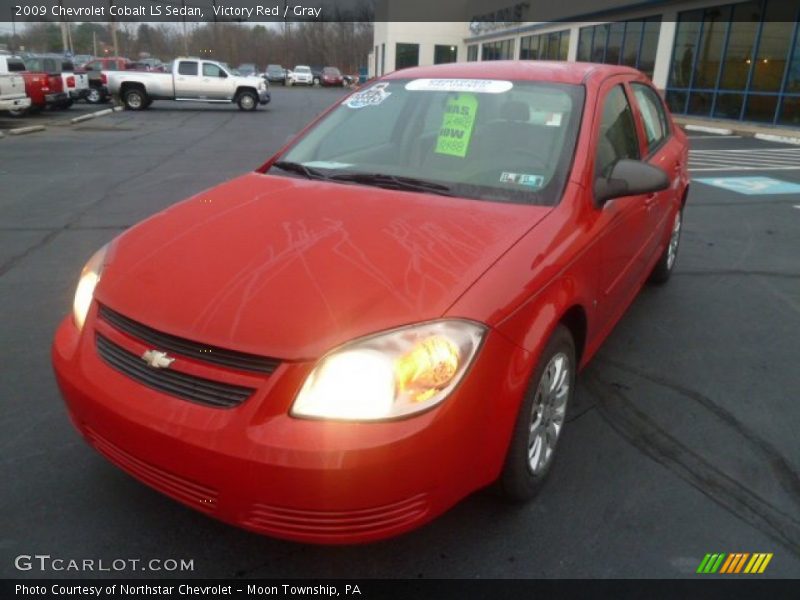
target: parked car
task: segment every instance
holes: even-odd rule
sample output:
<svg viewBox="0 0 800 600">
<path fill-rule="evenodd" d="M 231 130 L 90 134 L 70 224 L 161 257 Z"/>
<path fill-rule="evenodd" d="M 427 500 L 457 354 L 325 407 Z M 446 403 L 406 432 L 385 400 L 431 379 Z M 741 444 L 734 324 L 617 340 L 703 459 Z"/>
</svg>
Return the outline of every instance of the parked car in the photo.
<svg viewBox="0 0 800 600">
<path fill-rule="evenodd" d="M 321 85 L 322 79 L 322 75 L 323 67 L 321 66 L 311 65 L 310 67 L 312 74 L 312 81 L 313 85 L 317 86 Z"/>
<path fill-rule="evenodd" d="M 2 61 L 9 55 L 0 55 L 0 112 L 5 111 L 9 111 L 13 115 L 18 115 L 23 113 L 29 109 L 31 102 L 25 91 L 25 78 L 17 71 L 9 71 L 7 62 Z M 14 65 L 12 60 L 12 70 Z"/>
<path fill-rule="evenodd" d="M 313 75 L 310 67 L 305 65 L 297 65 L 290 73 L 287 77 L 288 85 L 313 85 Z"/>
<path fill-rule="evenodd" d="M 72 310 L 56 333 L 51 357 L 73 423 L 93 447 L 142 482 L 203 513 L 263 534 L 315 543 L 364 542 L 402 533 L 435 518 L 469 494 L 493 482 L 510 499 L 532 499 L 551 470 L 581 367 L 585 367 L 647 280 L 663 284 L 674 269 L 689 184 L 687 136 L 674 123 L 655 87 L 641 72 L 622 66 L 530 61 L 495 61 L 411 68 L 395 72 L 346 97 L 258 170 L 202 192 L 125 231 L 91 258 L 80 275 Z"/>
<path fill-rule="evenodd" d="M 87 98 L 87 102 L 94 104 L 105 102 L 111 97 L 107 86 L 108 72 L 135 70 L 135 63 L 129 59 L 124 57 L 104 57 L 96 58 L 82 66 L 88 73 L 90 90 Z"/>
<path fill-rule="evenodd" d="M 12 109 L 11 114 L 18 116 L 26 112 L 37 112 L 47 107 L 56 107 L 61 106 L 70 98 L 64 90 L 60 73 L 49 73 L 42 71 L 29 70 L 23 60 L 19 56 L 5 55 L 0 55 L 0 74 L 17 73 L 22 76 L 25 82 L 25 92 L 31 103 L 27 109 Z"/>
<path fill-rule="evenodd" d="M 267 79 L 269 83 L 280 83 L 285 86 L 286 82 L 286 70 L 280 65 L 276 65 L 272 64 L 267 66 L 265 73 Z"/>
<path fill-rule="evenodd" d="M 258 72 L 256 65 L 252 63 L 244 63 L 239 65 L 236 70 L 243 76 L 249 77 L 250 76 L 256 76 Z"/>
<path fill-rule="evenodd" d="M 72 61 L 59 55 L 49 54 L 45 55 L 31 55 L 25 59 L 26 65 L 29 69 L 36 71 L 43 71 L 51 73 L 59 73 L 62 80 L 63 88 L 69 96 L 59 107 L 64 108 L 70 107 L 74 101 L 87 98 L 89 91 L 89 83 L 87 72 L 83 70 L 76 70 Z"/>
<path fill-rule="evenodd" d="M 320 82 L 322 86 L 335 86 L 340 87 L 345 85 L 345 81 L 339 69 L 335 67 L 324 67 L 321 73 L 321 78 Z"/>
<path fill-rule="evenodd" d="M 229 103 L 234 102 L 243 110 L 255 110 L 259 104 L 267 104 L 270 100 L 269 85 L 263 78 L 255 76 L 249 77 L 236 76 L 229 72 L 218 62 L 192 58 L 178 58 L 173 63 L 173 71 L 169 73 L 141 72 L 129 71 L 108 73 L 108 88 L 111 94 L 119 95 L 127 109 L 134 110 L 147 109 L 154 100 L 169 100 Z"/>
</svg>

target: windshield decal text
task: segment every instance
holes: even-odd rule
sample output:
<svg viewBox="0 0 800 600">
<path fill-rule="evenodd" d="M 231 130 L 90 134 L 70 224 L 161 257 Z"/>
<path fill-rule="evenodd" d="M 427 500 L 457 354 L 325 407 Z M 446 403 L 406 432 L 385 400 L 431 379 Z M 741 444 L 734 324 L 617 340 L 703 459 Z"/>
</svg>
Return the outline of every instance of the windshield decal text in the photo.
<svg viewBox="0 0 800 600">
<path fill-rule="evenodd" d="M 346 107 L 356 109 L 365 107 L 378 105 L 385 101 L 392 93 L 387 91 L 389 84 L 384 82 L 376 84 L 368 89 L 354 94 L 345 100 Z"/>
<path fill-rule="evenodd" d="M 411 91 L 435 91 L 458 92 L 490 93 L 495 94 L 507 92 L 513 88 L 512 81 L 498 80 L 468 79 L 417 79 L 406 83 L 405 89 Z"/>
</svg>

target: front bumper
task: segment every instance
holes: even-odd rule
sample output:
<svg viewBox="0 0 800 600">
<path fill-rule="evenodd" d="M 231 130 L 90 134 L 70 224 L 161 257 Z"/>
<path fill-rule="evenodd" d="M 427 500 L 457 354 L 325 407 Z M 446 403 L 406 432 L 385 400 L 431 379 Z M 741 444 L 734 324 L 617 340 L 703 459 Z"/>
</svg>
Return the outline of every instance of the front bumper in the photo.
<svg viewBox="0 0 800 600">
<path fill-rule="evenodd" d="M 271 98 L 270 92 L 267 90 L 261 90 L 258 92 L 259 98 L 259 103 L 262 105 L 268 104 L 270 102 Z"/>
<path fill-rule="evenodd" d="M 0 99 L 0 111 L 17 110 L 25 110 L 31 106 L 31 99 L 26 96 L 9 99 L 8 98 Z"/>
<path fill-rule="evenodd" d="M 307 542 L 332 544 L 364 542 L 397 535 L 426 523 L 475 490 L 491 482 L 498 476 L 525 381 L 506 376 L 508 365 L 518 364 L 522 350 L 491 330 L 467 378 L 444 403 L 429 411 L 407 419 L 376 423 L 353 423 L 291 418 L 288 414 L 291 403 L 313 364 L 284 363 L 264 381 L 255 394 L 235 409 L 219 409 L 199 405 L 147 388 L 110 367 L 97 354 L 91 313 L 82 335 L 68 316 L 57 330 L 52 356 L 57 380 L 74 424 L 92 446 L 128 473 L 172 498 L 218 519 L 263 534 Z"/>
</svg>

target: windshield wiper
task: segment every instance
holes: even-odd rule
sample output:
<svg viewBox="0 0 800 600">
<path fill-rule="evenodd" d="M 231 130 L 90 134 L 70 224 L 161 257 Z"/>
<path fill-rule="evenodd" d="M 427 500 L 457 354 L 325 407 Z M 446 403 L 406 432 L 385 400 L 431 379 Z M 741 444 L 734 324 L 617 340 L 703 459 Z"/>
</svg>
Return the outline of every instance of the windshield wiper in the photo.
<svg viewBox="0 0 800 600">
<path fill-rule="evenodd" d="M 327 176 L 329 180 L 336 181 L 350 182 L 404 191 L 410 191 L 423 192 L 449 196 L 453 195 L 450 187 L 437 183 L 422 179 L 410 177 L 375 173 L 349 172 Z"/>
<path fill-rule="evenodd" d="M 328 177 L 319 171 L 297 162 L 287 161 L 277 161 L 270 166 L 285 171 L 299 174 L 309 179 L 328 179 Z"/>
</svg>

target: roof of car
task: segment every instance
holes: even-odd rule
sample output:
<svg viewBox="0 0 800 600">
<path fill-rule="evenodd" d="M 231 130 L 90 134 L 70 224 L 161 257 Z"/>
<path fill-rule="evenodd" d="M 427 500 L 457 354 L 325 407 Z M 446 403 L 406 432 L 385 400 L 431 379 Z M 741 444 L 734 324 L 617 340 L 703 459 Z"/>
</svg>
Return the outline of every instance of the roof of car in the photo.
<svg viewBox="0 0 800 600">
<path fill-rule="evenodd" d="M 549 81 L 563 83 L 580 84 L 590 77 L 598 77 L 602 79 L 614 74 L 642 75 L 639 71 L 629 67 L 591 63 L 556 61 L 512 61 L 487 61 L 464 63 L 453 63 L 403 69 L 387 75 L 386 79 L 429 78 L 475 78 Z"/>
</svg>

